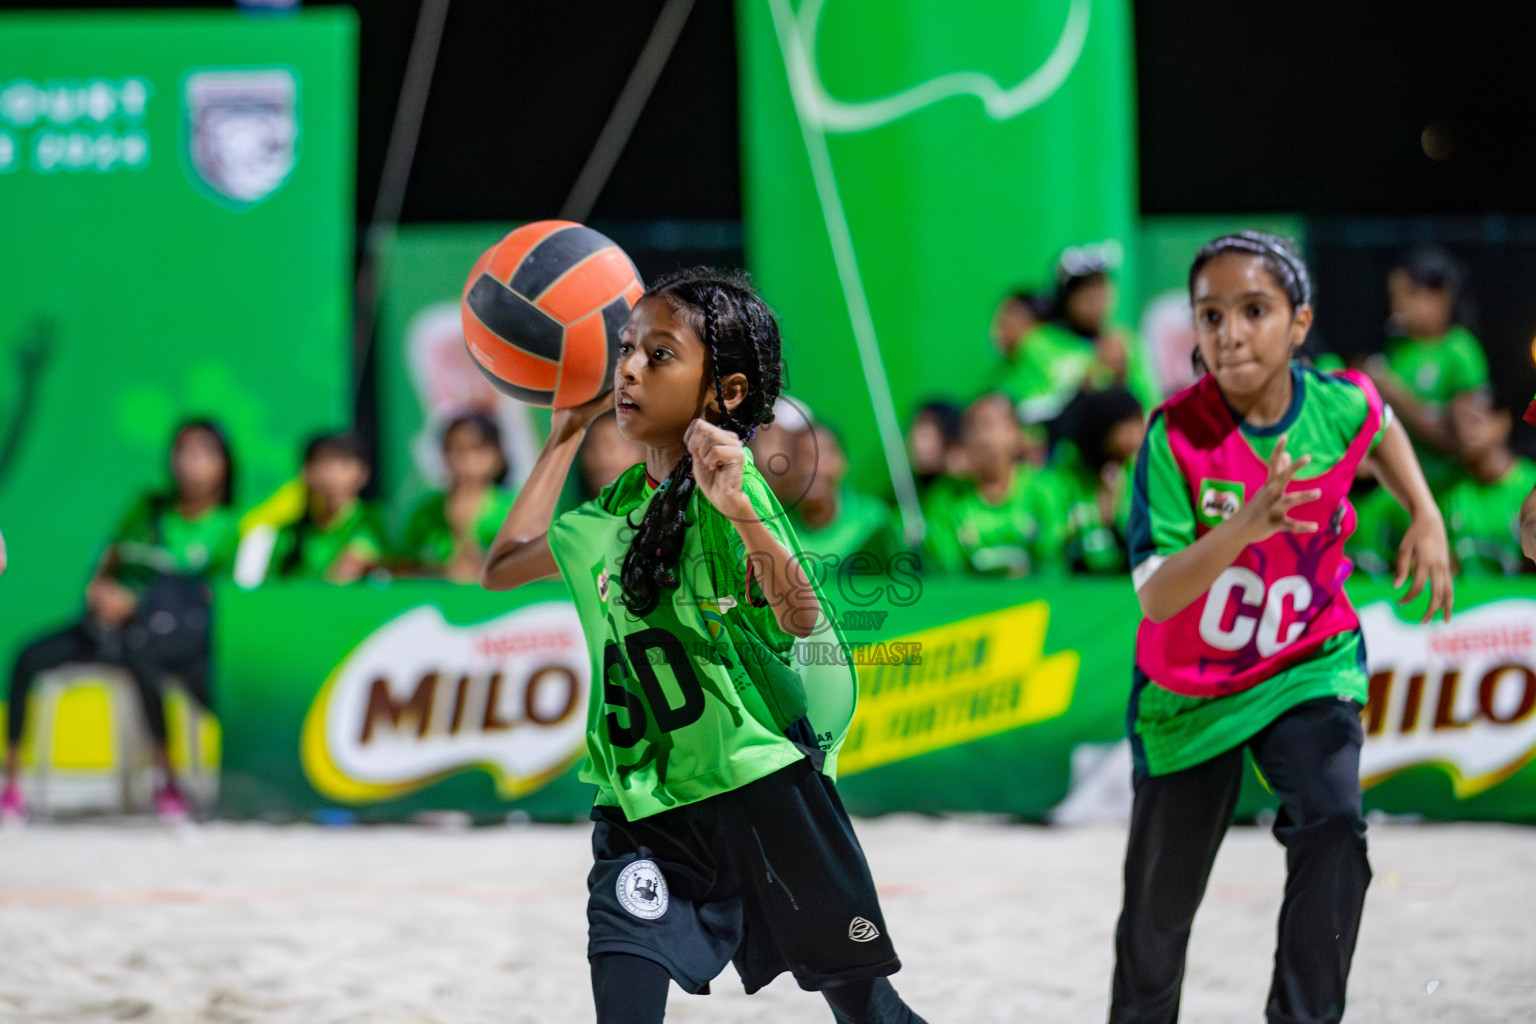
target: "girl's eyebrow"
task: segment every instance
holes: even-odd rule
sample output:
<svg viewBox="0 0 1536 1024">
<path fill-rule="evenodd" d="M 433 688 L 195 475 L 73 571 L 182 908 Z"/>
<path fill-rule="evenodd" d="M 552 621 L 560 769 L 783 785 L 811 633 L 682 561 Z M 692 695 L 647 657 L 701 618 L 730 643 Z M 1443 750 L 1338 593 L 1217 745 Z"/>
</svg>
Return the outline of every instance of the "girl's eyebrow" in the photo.
<svg viewBox="0 0 1536 1024">
<path fill-rule="evenodd" d="M 1240 294 L 1236 297 L 1239 301 L 1253 298 L 1270 299 L 1277 298 L 1276 294 L 1268 291 L 1259 290 L 1255 290 Z M 1210 295 L 1202 295 L 1196 297 L 1194 301 L 1196 303 L 1215 301 L 1217 297 Z"/>
</svg>

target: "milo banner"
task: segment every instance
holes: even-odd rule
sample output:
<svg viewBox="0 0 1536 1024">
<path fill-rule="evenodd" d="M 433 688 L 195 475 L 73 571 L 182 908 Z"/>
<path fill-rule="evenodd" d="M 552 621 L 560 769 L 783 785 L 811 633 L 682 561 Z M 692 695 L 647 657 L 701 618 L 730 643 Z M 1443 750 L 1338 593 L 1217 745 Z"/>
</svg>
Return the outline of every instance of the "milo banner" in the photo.
<svg viewBox="0 0 1536 1024">
<path fill-rule="evenodd" d="M 229 431 L 237 470 L 237 503 L 250 504 L 295 473 L 303 438 L 347 419 L 356 17 L 344 7 L 285 17 L 248 17 L 232 12 L 0 14 L 0 489 L 0 516 L 11 563 L 0 585 L 0 663 L 7 671 L 20 644 L 81 614 L 84 584 L 107 536 L 139 493 L 168 484 L 168 446 L 173 425 L 187 417 L 212 416 Z"/>
<path fill-rule="evenodd" d="M 363 818 L 399 817 L 421 810 L 456 809 L 483 816 L 521 807 L 540 817 L 571 818 L 591 804 L 591 789 L 575 781 L 573 770 L 583 753 L 590 671 L 579 620 L 561 585 L 525 587 L 510 598 L 449 584 L 405 583 L 383 588 L 291 584 L 220 593 L 216 651 L 219 714 L 224 728 L 220 810 L 231 815 L 305 814 L 324 808 L 349 808 Z"/>
<path fill-rule="evenodd" d="M 782 316 L 791 392 L 840 429 L 847 439 L 856 484 L 866 490 L 889 490 L 905 471 L 899 433 L 914 405 L 934 396 L 971 396 L 986 383 L 997 359 L 986 338 L 992 310 L 1006 289 L 1046 286 L 1055 260 L 1066 246 L 1104 243 L 1129 258 L 1137 213 L 1133 49 L 1126 0 L 979 0 L 963 4 L 934 0 L 737 0 L 741 62 L 744 203 L 748 262 L 770 302 Z M 1134 267 L 1123 264 L 1121 275 L 1134 284 Z"/>
<path fill-rule="evenodd" d="M 590 691 L 590 667 L 574 609 L 560 584 L 542 584 L 503 596 L 439 583 L 347 588 L 296 585 L 220 595 L 217 664 L 225 749 L 219 809 L 233 816 L 345 814 L 380 820 L 451 808 L 485 820 L 516 812 L 544 819 L 579 819 L 590 807 L 591 789 L 577 780 Z M 1080 581 L 1055 585 L 842 574 L 832 583 L 860 673 L 860 706 L 840 758 L 840 791 L 854 813 L 971 811 L 1009 814 L 1028 820 L 1076 821 L 1122 815 L 1128 808 L 1130 759 L 1123 736 L 1137 608 L 1127 581 Z M 1463 586 L 1455 622 L 1424 627 L 1398 613 L 1385 588 L 1357 587 L 1373 673 L 1362 768 L 1368 808 L 1427 816 L 1536 822 L 1536 604 L 1518 582 Z M 1249 815 L 1273 800 L 1252 774 L 1238 812 Z"/>
</svg>

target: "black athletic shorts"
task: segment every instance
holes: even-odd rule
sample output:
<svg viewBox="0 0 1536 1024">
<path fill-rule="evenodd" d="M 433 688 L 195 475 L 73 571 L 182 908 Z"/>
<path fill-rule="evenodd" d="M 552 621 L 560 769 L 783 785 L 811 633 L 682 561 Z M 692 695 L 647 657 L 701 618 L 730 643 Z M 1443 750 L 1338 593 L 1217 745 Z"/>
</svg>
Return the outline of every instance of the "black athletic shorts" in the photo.
<svg viewBox="0 0 1536 1024">
<path fill-rule="evenodd" d="M 616 807 L 599 806 L 592 811 L 594 865 L 588 878 L 589 957 L 605 953 L 630 953 L 661 963 L 684 990 L 703 994 L 729 961 L 734 963 L 749 994 L 788 969 L 803 989 L 816 990 L 841 982 L 891 975 L 900 966 L 883 921 L 871 875 L 847 814 L 831 782 L 804 760 L 738 789 L 632 822 Z"/>
</svg>

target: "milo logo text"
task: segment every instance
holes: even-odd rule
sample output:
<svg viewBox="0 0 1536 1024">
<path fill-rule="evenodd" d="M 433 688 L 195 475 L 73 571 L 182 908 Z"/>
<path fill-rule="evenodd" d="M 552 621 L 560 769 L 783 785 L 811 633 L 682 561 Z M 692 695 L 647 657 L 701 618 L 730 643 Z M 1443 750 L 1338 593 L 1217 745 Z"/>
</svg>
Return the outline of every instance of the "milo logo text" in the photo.
<svg viewBox="0 0 1536 1024">
<path fill-rule="evenodd" d="M 1199 492 L 1198 512 L 1201 520 L 1208 526 L 1213 526 L 1229 518 L 1238 511 L 1242 504 L 1243 496 L 1243 485 L 1239 482 L 1219 480 L 1202 480 Z"/>
<path fill-rule="evenodd" d="M 1524 765 L 1536 754 L 1536 628 L 1536 600 L 1508 599 L 1477 607 L 1456 617 L 1453 623 L 1425 627 L 1402 622 L 1387 603 L 1372 604 L 1361 611 L 1371 674 L 1369 700 L 1364 719 L 1366 741 L 1362 756 L 1362 776 L 1368 785 L 1416 764 L 1441 764 L 1450 774 L 1458 797 L 1468 797 L 1491 787 Z"/>
<path fill-rule="evenodd" d="M 567 602 L 549 602 L 521 608 L 491 622 L 461 627 L 450 624 L 434 606 L 417 607 L 374 631 L 334 671 L 306 717 L 302 745 L 304 770 L 317 791 L 342 802 L 361 803 L 401 796 L 457 771 L 476 766 L 490 773 L 504 799 L 533 790 L 571 765 L 583 749 L 590 667 L 576 612 Z"/>
</svg>

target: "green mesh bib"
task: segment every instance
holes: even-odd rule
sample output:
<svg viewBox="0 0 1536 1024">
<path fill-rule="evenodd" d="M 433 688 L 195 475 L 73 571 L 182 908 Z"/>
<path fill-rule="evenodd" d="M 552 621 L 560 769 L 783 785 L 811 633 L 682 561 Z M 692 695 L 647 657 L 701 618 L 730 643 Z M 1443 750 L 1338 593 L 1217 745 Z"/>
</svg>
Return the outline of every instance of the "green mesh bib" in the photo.
<svg viewBox="0 0 1536 1024">
<path fill-rule="evenodd" d="M 593 678 L 587 719 L 587 760 L 580 777 L 599 786 L 598 803 L 616 805 L 632 820 L 738 788 L 809 755 L 830 778 L 857 701 L 856 673 L 832 609 L 818 587 L 824 620 L 813 636 L 801 640 L 781 631 L 768 612 L 747 608 L 745 552 L 734 526 L 695 489 L 686 510 L 688 525 L 678 568 L 681 584 L 641 620 L 622 603 L 621 570 L 630 539 L 654 495 L 646 492 L 644 467 L 636 465 L 594 500 L 560 517 L 549 531 L 549 542 L 580 616 L 592 659 Z M 790 553 L 801 554 L 793 532 L 748 453 L 742 486 L 759 515 Z"/>
</svg>

